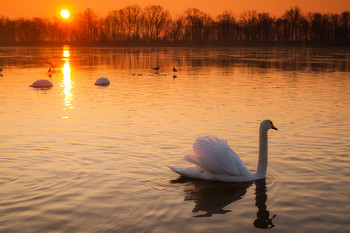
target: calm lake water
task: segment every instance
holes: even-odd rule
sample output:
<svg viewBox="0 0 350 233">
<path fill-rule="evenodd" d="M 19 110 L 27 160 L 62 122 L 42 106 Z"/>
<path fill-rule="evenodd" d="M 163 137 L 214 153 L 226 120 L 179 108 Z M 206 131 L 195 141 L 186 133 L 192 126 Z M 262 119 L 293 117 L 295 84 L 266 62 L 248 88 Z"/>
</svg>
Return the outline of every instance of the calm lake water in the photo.
<svg viewBox="0 0 350 233">
<path fill-rule="evenodd" d="M 86 48 L 65 47 L 45 48 L 19 47 L 1 47 L 0 52 L 0 65 L 3 69 L 0 79 L 0 232 L 262 232 L 265 227 L 271 232 L 350 232 L 350 49 L 250 48 Z M 225 139 L 252 171 L 256 168 L 258 151 L 258 126 L 263 119 L 271 119 L 279 130 L 269 132 L 269 161 L 267 178 L 263 181 L 239 184 L 209 182 L 182 179 L 167 166 L 183 167 L 192 165 L 182 159 L 184 155 L 192 153 L 192 145 L 196 137 L 212 135 Z M 35 89 L 29 86 L 38 79 L 48 79 L 54 84 L 53 88 L 45 90 Z M 94 81 L 100 77 L 107 77 L 112 83 L 107 87 L 94 86 Z M 48 72 L 49 65 L 43 61 L 54 63 L 56 72 L 49 77 Z M 162 68 L 157 72 L 150 68 L 158 65 Z M 176 74 L 172 72 L 173 65 L 179 70 Z"/>
</svg>

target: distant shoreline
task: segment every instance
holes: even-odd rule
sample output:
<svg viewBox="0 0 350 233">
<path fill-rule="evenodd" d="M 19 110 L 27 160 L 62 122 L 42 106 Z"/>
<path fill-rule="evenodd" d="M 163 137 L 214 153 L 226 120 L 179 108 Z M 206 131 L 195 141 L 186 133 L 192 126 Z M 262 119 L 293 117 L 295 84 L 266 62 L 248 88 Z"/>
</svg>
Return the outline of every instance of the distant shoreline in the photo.
<svg viewBox="0 0 350 233">
<path fill-rule="evenodd" d="M 51 42 L 12 42 L 0 43 L 0 47 L 59 47 L 63 46 L 82 47 L 192 47 L 196 48 L 215 47 L 303 47 L 307 48 L 328 47 L 350 47 L 350 41 L 306 41 L 303 46 L 303 42 L 236 42 L 185 42 L 158 42 L 136 41 L 118 41 L 116 42 Z"/>
</svg>

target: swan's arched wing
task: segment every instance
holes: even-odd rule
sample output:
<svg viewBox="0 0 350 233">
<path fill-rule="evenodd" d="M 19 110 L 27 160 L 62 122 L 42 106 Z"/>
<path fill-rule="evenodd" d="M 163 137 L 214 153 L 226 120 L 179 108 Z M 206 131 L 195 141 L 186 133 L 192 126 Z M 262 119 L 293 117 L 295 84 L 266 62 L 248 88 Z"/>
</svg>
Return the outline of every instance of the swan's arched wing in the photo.
<svg viewBox="0 0 350 233">
<path fill-rule="evenodd" d="M 228 146 L 227 141 L 214 137 L 201 137 L 196 140 L 193 146 L 194 152 L 193 156 L 199 163 L 198 165 L 207 171 L 213 174 L 227 174 L 233 176 L 243 176 L 250 172 L 242 161 L 232 149 Z"/>
</svg>

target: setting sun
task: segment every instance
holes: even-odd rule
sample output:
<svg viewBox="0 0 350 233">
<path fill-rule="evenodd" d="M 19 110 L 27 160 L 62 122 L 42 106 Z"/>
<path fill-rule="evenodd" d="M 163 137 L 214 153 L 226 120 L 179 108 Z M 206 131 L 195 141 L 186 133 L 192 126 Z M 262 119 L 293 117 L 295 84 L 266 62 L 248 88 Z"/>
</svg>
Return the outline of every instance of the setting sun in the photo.
<svg viewBox="0 0 350 233">
<path fill-rule="evenodd" d="M 69 18 L 70 14 L 70 12 L 68 10 L 64 9 L 63 10 L 62 9 L 60 13 L 62 18 L 67 19 Z"/>
</svg>

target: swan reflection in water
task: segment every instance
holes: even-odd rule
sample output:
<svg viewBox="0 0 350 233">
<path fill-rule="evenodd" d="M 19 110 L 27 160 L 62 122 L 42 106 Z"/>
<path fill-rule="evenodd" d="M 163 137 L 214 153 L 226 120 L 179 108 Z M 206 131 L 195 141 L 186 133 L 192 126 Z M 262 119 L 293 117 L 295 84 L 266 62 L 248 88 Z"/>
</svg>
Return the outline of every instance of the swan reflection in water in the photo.
<svg viewBox="0 0 350 233">
<path fill-rule="evenodd" d="M 195 217 L 210 217 L 214 214 L 225 214 L 233 211 L 225 209 L 225 207 L 234 202 L 243 198 L 249 188 L 254 182 L 256 186 L 255 193 L 256 206 L 258 209 L 257 218 L 254 222 L 255 228 L 268 229 L 274 227 L 272 221 L 276 214 L 271 219 L 269 216 L 270 214 L 266 207 L 267 195 L 266 180 L 262 179 L 251 182 L 239 183 L 232 183 L 216 182 L 193 179 L 182 177 L 171 181 L 171 183 L 180 183 L 185 185 L 185 201 L 194 201 L 195 205 L 193 212 L 197 214 L 200 210 L 206 213 L 193 216 Z"/>
</svg>

